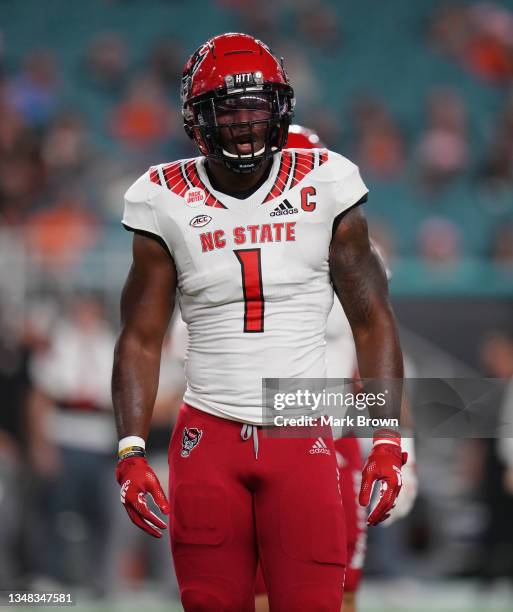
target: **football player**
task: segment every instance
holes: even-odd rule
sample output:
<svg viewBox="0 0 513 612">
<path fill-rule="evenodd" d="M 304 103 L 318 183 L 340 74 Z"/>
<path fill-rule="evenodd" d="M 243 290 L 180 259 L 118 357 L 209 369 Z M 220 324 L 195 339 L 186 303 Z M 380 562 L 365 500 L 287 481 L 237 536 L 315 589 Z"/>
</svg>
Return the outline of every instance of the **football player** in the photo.
<svg viewBox="0 0 513 612">
<path fill-rule="evenodd" d="M 339 478 L 346 528 L 347 562 L 345 576 L 343 606 L 344 612 L 356 612 L 356 594 L 361 582 L 366 550 L 367 528 L 367 512 L 358 502 L 363 464 L 359 439 L 351 435 L 335 439 L 334 443 L 339 471 Z M 358 378 L 355 348 L 350 326 L 339 303 L 335 303 L 328 317 L 326 330 L 327 346 L 328 378 Z M 408 451 L 408 462 L 402 469 L 403 487 L 389 518 L 382 524 L 387 526 L 410 511 L 416 497 L 417 481 L 414 469 L 414 447 L 412 438 L 403 438 L 403 447 Z M 289 127 L 286 149 L 304 149 L 325 148 L 316 132 L 301 125 L 294 124 Z M 264 612 L 269 609 L 263 576 L 259 566 L 255 583 L 256 607 L 257 612 Z"/>
<path fill-rule="evenodd" d="M 262 378 L 325 378 L 325 325 L 335 289 L 351 325 L 362 377 L 380 381 L 403 378 L 403 367 L 395 320 L 389 303 L 384 269 L 369 242 L 366 222 L 360 206 L 368 193 L 355 164 L 332 151 L 283 150 L 294 108 L 294 94 L 282 64 L 262 42 L 243 34 L 224 34 L 210 39 L 193 54 L 185 66 L 181 88 L 185 129 L 198 146 L 201 157 L 153 166 L 130 187 L 125 197 L 124 226 L 133 232 L 133 261 L 121 300 L 122 328 L 116 349 L 113 376 L 113 399 L 120 442 L 117 474 L 122 500 L 133 523 L 158 538 L 167 524 L 147 505 L 148 493 L 163 514 L 170 514 L 171 546 L 184 610 L 239 611 L 254 610 L 254 578 L 259 557 L 273 611 L 340 611 L 345 563 L 344 531 L 333 441 L 314 428 L 304 438 L 263 436 Z M 187 389 L 169 447 L 169 503 L 145 456 L 145 446 L 157 385 L 162 341 L 177 297 L 189 338 L 186 366 Z M 363 474 L 359 503 L 368 505 L 374 483 L 381 482 L 380 499 L 367 520 L 374 525 L 387 518 L 401 487 L 401 468 L 405 461 L 398 431 L 378 429 Z M 394 415 L 399 395 L 394 394 L 377 417 Z"/>
</svg>

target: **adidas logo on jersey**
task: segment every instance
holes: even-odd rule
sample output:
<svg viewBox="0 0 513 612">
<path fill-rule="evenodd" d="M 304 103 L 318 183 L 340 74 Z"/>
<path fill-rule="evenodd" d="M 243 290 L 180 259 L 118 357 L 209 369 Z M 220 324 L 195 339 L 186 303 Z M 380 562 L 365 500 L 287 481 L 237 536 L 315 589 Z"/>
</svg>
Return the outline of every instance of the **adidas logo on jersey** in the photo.
<svg viewBox="0 0 513 612">
<path fill-rule="evenodd" d="M 293 207 L 289 202 L 285 199 L 283 203 L 282 203 L 271 211 L 270 216 L 275 216 L 288 215 L 298 213 L 298 209 Z"/>
<path fill-rule="evenodd" d="M 320 436 L 313 445 L 309 451 L 309 454 L 322 454 L 331 455 L 331 452 L 326 445 L 324 441 Z"/>
</svg>

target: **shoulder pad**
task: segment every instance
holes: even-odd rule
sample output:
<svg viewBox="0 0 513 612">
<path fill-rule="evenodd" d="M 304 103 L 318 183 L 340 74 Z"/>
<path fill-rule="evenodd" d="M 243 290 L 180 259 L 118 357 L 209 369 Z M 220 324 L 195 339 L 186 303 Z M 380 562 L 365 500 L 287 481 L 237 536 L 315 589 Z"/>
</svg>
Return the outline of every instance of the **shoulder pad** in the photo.
<svg viewBox="0 0 513 612">
<path fill-rule="evenodd" d="M 321 151 L 323 152 L 325 161 L 322 168 L 317 174 L 317 178 L 320 180 L 331 181 L 335 182 L 343 180 L 354 172 L 358 170 L 357 165 L 339 153 L 326 149 Z"/>
</svg>

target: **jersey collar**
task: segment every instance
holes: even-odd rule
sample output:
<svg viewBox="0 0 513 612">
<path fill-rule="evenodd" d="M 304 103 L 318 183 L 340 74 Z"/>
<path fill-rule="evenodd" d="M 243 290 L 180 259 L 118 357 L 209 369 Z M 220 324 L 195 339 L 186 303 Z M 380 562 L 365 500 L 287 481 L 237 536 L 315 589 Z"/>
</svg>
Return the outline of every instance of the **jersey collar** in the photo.
<svg viewBox="0 0 513 612">
<path fill-rule="evenodd" d="M 266 180 L 261 184 L 259 188 L 246 198 L 238 198 L 224 193 L 214 188 L 209 179 L 205 168 L 206 157 L 201 157 L 196 160 L 196 167 L 201 180 L 212 194 L 228 208 L 232 208 L 243 205 L 252 204 L 261 204 L 265 199 L 276 180 L 281 163 L 282 152 L 274 154 L 273 158 L 271 170 Z"/>
</svg>

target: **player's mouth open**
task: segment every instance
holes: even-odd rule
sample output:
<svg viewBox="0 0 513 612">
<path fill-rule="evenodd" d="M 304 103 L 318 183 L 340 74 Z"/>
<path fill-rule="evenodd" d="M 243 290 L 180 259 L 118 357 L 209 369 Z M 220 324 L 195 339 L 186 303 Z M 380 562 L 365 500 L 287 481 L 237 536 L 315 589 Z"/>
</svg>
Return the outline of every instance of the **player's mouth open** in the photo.
<svg viewBox="0 0 513 612">
<path fill-rule="evenodd" d="M 252 142 L 250 137 L 247 137 L 249 138 L 239 140 L 236 144 L 237 151 L 241 154 L 248 154 L 252 153 Z"/>
<path fill-rule="evenodd" d="M 223 148 L 223 153 L 228 157 L 234 158 L 241 157 L 248 157 L 258 156 L 263 154 L 265 150 L 265 145 L 258 145 L 261 143 L 254 143 L 254 149 L 253 151 L 252 142 L 246 143 L 235 144 L 236 149 L 236 153 L 232 153 Z"/>
</svg>

